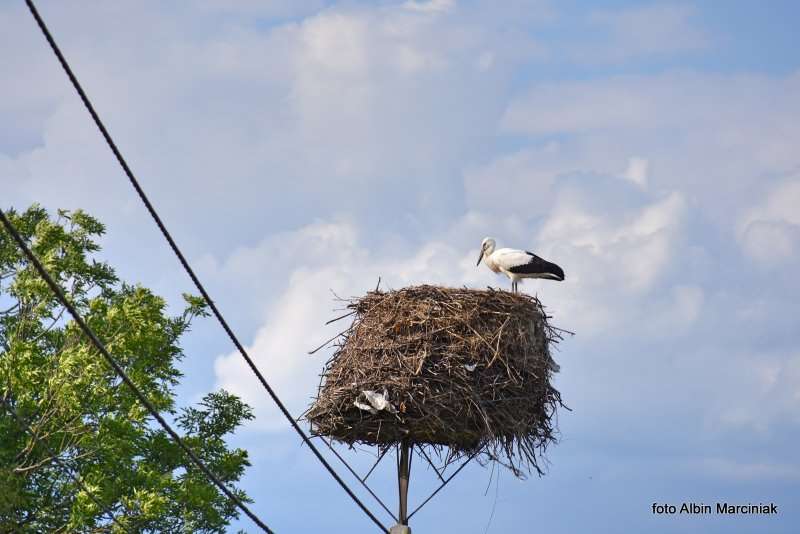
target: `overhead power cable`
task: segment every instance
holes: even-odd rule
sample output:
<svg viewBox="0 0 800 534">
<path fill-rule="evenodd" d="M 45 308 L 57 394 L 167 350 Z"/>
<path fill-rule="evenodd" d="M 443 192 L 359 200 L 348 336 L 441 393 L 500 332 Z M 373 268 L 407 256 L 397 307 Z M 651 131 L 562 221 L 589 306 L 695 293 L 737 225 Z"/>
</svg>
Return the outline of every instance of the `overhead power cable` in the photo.
<svg viewBox="0 0 800 534">
<path fill-rule="evenodd" d="M 333 468 L 299 425 L 261 373 L 205 289 L 162 221 L 107 130 L 55 41 L 53 37 L 37 10 L 32 0 L 25 0 L 30 11 L 87 110 L 140 198 L 183 267 L 236 348 L 264 388 L 294 429 L 330 474 L 347 494 L 383 532 L 389 531 L 355 494 Z"/>
<path fill-rule="evenodd" d="M 42 443 L 53 461 L 64 471 L 87 496 L 109 519 L 127 533 L 132 534 L 134 533 L 125 525 L 118 521 L 109 508 L 101 503 L 98 497 L 89 489 L 80 476 L 76 474 L 60 459 L 58 454 L 43 440 Z M 31 428 L 17 412 L 7 399 L 3 396 L 0 401 L 16 421 L 18 425 L 26 431 L 33 437 L 35 434 Z"/>
<path fill-rule="evenodd" d="M 162 427 L 191 460 L 222 492 L 229 499 L 264 531 L 273 534 L 272 530 L 241 501 L 205 464 L 186 444 L 183 440 L 166 421 L 105 347 L 88 325 L 30 248 L 5 213 L 0 209 L 0 220 L 19 248 L 33 265 L 38 273 L 68 312 L 76 323 L 109 364 Z"/>
</svg>

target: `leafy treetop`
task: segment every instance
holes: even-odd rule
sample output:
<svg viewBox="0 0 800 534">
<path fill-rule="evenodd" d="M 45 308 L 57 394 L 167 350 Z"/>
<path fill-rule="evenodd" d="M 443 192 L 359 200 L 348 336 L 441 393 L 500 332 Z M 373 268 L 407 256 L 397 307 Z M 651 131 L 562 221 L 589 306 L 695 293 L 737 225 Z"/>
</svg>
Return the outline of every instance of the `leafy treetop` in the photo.
<svg viewBox="0 0 800 534">
<path fill-rule="evenodd" d="M 94 348 L 74 322 L 67 319 L 63 308 L 5 231 L 0 231 L 0 532 L 121 532 L 104 511 L 109 510 L 116 520 L 133 532 L 222 532 L 239 511 L 184 456 Z M 54 218 L 36 204 L 22 213 L 8 212 L 13 223 L 92 328 L 136 384 L 159 410 L 171 414 L 184 438 L 203 461 L 247 503 L 249 497 L 235 486 L 249 464 L 246 450 L 229 448 L 223 439 L 252 416 L 252 410 L 237 397 L 222 390 L 207 394 L 196 407 L 176 408 L 174 390 L 182 375 L 175 365 L 184 356 L 179 343 L 194 318 L 207 315 L 203 300 L 186 294 L 183 314 L 168 316 L 165 301 L 146 288 L 121 282 L 110 266 L 93 258 L 105 226 L 83 211 L 58 211 Z M 103 508 L 98 506 L 49 455 L 53 449 L 63 463 L 86 484 Z M 10 409 L 22 417 L 27 426 L 19 425 Z"/>
</svg>

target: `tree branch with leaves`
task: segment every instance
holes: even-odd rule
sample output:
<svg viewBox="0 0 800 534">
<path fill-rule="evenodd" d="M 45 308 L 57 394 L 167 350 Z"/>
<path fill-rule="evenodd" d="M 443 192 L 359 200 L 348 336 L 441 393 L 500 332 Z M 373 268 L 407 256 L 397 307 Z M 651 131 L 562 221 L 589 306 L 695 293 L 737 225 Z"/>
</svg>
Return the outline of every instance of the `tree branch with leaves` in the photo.
<svg viewBox="0 0 800 534">
<path fill-rule="evenodd" d="M 108 515 L 132 532 L 222 532 L 239 511 L 196 468 L 188 466 L 179 447 L 161 430 L 154 427 L 152 418 L 72 321 L 65 319 L 61 305 L 5 232 L 0 230 L 0 400 L 0 532 L 121 532 Z M 246 450 L 229 448 L 224 439 L 253 416 L 250 407 L 226 391 L 209 392 L 196 407 L 177 408 L 174 391 L 182 376 L 177 366 L 184 354 L 179 343 L 195 319 L 208 315 L 203 299 L 185 294 L 185 309 L 177 316 L 169 316 L 165 301 L 146 288 L 120 281 L 111 267 L 95 258 L 100 249 L 97 240 L 106 230 L 99 221 L 82 211 L 58 211 L 55 217 L 36 204 L 23 212 L 7 212 L 14 224 L 101 340 L 155 406 L 173 417 L 185 440 L 221 479 L 234 488 L 249 464 Z M 77 475 L 92 492 L 90 497 L 77 486 L 72 475 Z M 248 503 L 247 495 L 236 487 L 235 493 Z M 8 412 L 13 409 L 25 425 Z M 60 462 L 54 462 L 50 450 L 56 453 Z"/>
</svg>

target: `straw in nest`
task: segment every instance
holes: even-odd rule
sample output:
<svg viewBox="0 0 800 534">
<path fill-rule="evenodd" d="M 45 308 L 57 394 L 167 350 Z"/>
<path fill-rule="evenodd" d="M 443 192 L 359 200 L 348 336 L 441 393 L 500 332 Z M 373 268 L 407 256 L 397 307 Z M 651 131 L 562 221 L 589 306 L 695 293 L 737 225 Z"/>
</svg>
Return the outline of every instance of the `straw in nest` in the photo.
<svg viewBox="0 0 800 534">
<path fill-rule="evenodd" d="M 314 434 L 327 436 L 348 444 L 360 443 L 387 447 L 405 440 L 421 446 L 427 446 L 450 459 L 470 454 L 504 464 L 520 477 L 533 468 L 541 475 L 540 455 L 555 438 L 554 418 L 557 406 L 562 406 L 560 394 L 551 384 L 551 377 L 558 369 L 550 354 L 551 345 L 561 339 L 559 330 L 550 326 L 541 302 L 535 297 L 505 291 L 460 289 L 426 285 L 391 291 L 375 291 L 347 302 L 353 324 L 337 338 L 335 352 L 324 368 L 317 399 L 306 413 Z"/>
</svg>

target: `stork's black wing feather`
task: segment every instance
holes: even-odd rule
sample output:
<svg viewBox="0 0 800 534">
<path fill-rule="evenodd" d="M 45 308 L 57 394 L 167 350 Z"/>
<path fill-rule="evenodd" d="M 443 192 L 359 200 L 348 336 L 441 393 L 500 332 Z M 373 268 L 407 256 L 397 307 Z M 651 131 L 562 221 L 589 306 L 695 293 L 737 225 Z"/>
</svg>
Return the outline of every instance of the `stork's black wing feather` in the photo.
<svg viewBox="0 0 800 534">
<path fill-rule="evenodd" d="M 509 268 L 508 271 L 515 274 L 544 275 L 546 277 L 551 276 L 559 280 L 564 280 L 564 273 L 561 267 L 538 256 L 528 251 L 525 252 L 531 257 L 528 262 Z"/>
</svg>

